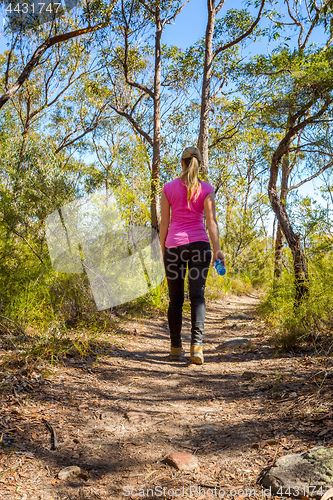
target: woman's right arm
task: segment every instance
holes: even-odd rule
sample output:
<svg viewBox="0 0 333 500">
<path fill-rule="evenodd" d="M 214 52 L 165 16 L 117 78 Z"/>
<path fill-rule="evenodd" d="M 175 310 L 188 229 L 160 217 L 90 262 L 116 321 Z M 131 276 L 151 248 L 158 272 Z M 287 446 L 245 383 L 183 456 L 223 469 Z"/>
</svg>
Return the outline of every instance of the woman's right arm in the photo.
<svg viewBox="0 0 333 500">
<path fill-rule="evenodd" d="M 213 265 L 216 259 L 220 259 L 225 266 L 225 259 L 220 249 L 219 238 L 219 233 L 218 226 L 216 218 L 215 201 L 215 193 L 211 193 L 207 195 L 204 201 L 204 207 L 206 219 L 208 230 L 213 247 Z"/>
<path fill-rule="evenodd" d="M 164 256 L 165 248 L 165 241 L 167 236 L 170 220 L 170 205 L 168 200 L 167 197 L 164 192 L 162 192 L 161 203 L 161 214 L 160 235 L 160 242 L 162 253 Z"/>
</svg>

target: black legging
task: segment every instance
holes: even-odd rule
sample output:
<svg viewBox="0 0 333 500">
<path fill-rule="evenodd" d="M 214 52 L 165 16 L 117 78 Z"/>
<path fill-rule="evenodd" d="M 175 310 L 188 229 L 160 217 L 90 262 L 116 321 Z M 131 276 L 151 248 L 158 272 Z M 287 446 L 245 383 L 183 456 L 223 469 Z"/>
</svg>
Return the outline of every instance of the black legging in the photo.
<svg viewBox="0 0 333 500">
<path fill-rule="evenodd" d="M 205 316 L 206 311 L 204 294 L 207 275 L 212 255 L 209 242 L 198 241 L 176 247 L 170 248 L 165 248 L 164 258 L 164 262 L 168 284 L 170 301 L 168 311 L 168 320 L 172 347 L 181 347 L 182 310 L 184 299 L 184 284 L 186 269 L 188 263 L 189 275 L 189 293 L 191 305 L 191 345 L 202 345 Z"/>
</svg>

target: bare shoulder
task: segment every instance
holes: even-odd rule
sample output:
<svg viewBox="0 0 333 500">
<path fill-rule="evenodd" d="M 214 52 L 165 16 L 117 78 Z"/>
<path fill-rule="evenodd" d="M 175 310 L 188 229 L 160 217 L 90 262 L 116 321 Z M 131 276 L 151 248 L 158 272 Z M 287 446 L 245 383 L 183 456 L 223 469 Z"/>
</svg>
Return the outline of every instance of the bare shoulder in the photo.
<svg viewBox="0 0 333 500">
<path fill-rule="evenodd" d="M 215 217 L 215 194 L 216 193 L 212 192 L 205 197 L 204 204 L 204 209 L 206 217 L 207 220 L 216 218 Z"/>
<path fill-rule="evenodd" d="M 208 193 L 204 200 L 204 205 L 210 205 L 215 202 L 215 194 L 214 192 L 210 192 L 209 195 Z"/>
</svg>

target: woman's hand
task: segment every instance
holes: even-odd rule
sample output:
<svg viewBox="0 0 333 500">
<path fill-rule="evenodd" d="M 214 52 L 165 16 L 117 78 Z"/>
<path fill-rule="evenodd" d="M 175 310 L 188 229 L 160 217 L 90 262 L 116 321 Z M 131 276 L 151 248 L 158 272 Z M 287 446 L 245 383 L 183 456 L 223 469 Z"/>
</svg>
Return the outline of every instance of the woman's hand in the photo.
<svg viewBox="0 0 333 500">
<path fill-rule="evenodd" d="M 218 259 L 220 259 L 225 267 L 225 258 L 221 251 L 222 250 L 217 250 L 213 255 L 213 259 L 212 263 L 214 266 L 215 261 Z"/>
</svg>

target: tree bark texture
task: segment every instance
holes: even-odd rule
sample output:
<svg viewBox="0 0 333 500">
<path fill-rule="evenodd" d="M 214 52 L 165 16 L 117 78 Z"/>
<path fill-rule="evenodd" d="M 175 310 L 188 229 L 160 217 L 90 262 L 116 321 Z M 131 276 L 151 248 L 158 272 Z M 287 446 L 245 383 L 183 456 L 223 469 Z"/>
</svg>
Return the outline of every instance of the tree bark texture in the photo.
<svg viewBox="0 0 333 500">
<path fill-rule="evenodd" d="M 155 37 L 155 57 L 154 92 L 154 124 L 153 147 L 152 169 L 151 176 L 151 220 L 152 228 L 159 231 L 159 222 L 160 218 L 159 207 L 159 192 L 160 170 L 160 159 L 161 137 L 161 39 L 163 26 L 161 20 L 161 14 L 160 7 L 157 5 L 155 13 L 156 30 Z"/>
<path fill-rule="evenodd" d="M 282 261 L 283 253 L 284 235 L 280 223 L 278 223 L 275 244 L 275 251 L 274 274 L 274 279 L 280 279 L 282 272 Z M 282 176 L 281 183 L 280 200 L 286 208 L 287 197 L 288 191 L 288 181 L 290 173 L 289 162 L 289 153 L 286 153 L 283 158 L 282 163 Z"/>
<path fill-rule="evenodd" d="M 284 156 L 289 153 L 291 144 L 299 134 L 302 131 L 309 125 L 316 123 L 326 111 L 331 103 L 332 99 L 329 92 L 326 96 L 315 94 L 296 112 L 289 114 L 287 130 L 280 142 L 272 157 L 270 169 L 270 176 L 268 188 L 268 193 L 271 205 L 293 255 L 294 272 L 296 289 L 295 304 L 297 306 L 309 291 L 309 281 L 307 264 L 303 247 L 301 241 L 300 234 L 295 234 L 289 219 L 286 209 L 277 192 L 277 182 L 279 170 L 279 165 Z M 309 114 L 310 109 L 319 98 L 323 101 L 319 109 L 313 114 Z"/>
<path fill-rule="evenodd" d="M 281 277 L 282 273 L 282 259 L 283 255 L 284 235 L 282 229 L 279 223 L 278 223 L 277 227 L 275 243 L 274 269 L 274 279 L 278 281 Z"/>
<path fill-rule="evenodd" d="M 300 234 L 295 234 L 291 225 L 285 206 L 278 195 L 276 187 L 280 161 L 282 156 L 277 153 L 281 150 L 281 143 L 274 154 L 271 162 L 270 177 L 268 189 L 268 193 L 271 205 L 274 212 L 285 237 L 292 252 L 294 269 L 295 281 L 296 289 L 295 304 L 298 305 L 302 299 L 309 291 L 309 284 L 307 263 L 301 241 Z"/>
<path fill-rule="evenodd" d="M 200 151 L 202 156 L 201 173 L 204 179 L 208 179 L 208 163 L 209 129 L 209 124 L 210 120 L 209 116 L 211 105 L 211 84 L 212 74 L 213 52 L 213 38 L 215 23 L 216 12 L 215 7 L 215 0 L 207 0 L 208 16 L 205 39 L 205 53 L 202 88 L 201 104 L 200 125 L 198 141 L 198 148 Z"/>
</svg>

